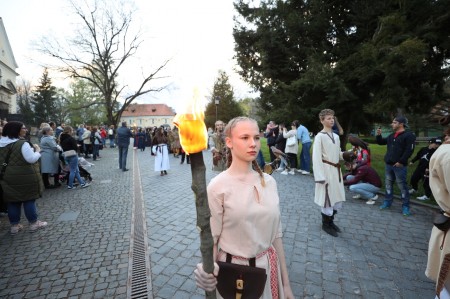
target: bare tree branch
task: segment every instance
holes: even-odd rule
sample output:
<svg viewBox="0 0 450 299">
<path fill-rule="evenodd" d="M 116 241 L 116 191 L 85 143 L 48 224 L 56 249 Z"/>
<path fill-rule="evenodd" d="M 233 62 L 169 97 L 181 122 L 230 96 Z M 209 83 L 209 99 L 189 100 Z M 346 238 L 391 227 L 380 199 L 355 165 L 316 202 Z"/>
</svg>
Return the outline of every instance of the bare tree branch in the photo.
<svg viewBox="0 0 450 299">
<path fill-rule="evenodd" d="M 112 124 L 116 124 L 122 113 L 130 104 L 140 96 L 152 92 L 160 92 L 167 87 L 148 87 L 151 83 L 163 77 L 156 77 L 165 67 L 170 60 L 165 61 L 151 73 L 143 76 L 143 80 L 135 92 L 126 97 L 122 96 L 127 86 L 120 86 L 117 80 L 121 70 L 138 51 L 143 42 L 140 31 L 133 33 L 132 26 L 134 9 L 127 9 L 112 2 L 101 0 L 97 0 L 91 5 L 84 1 L 70 0 L 75 16 L 79 17 L 81 29 L 75 31 L 75 36 L 63 42 L 55 39 L 43 38 L 39 46 L 39 51 L 53 58 L 57 62 L 52 68 L 66 74 L 70 77 L 83 79 L 89 81 L 100 91 L 102 98 L 80 108 L 88 108 L 94 105 L 105 105 L 108 121 Z M 118 102 L 122 105 L 117 111 Z"/>
</svg>

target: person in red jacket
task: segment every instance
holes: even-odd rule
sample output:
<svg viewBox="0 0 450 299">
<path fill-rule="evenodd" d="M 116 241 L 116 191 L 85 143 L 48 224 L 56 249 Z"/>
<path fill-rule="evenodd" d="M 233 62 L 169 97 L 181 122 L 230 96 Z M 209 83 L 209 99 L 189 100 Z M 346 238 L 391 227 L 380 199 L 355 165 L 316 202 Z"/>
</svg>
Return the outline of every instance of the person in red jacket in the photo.
<svg viewBox="0 0 450 299">
<path fill-rule="evenodd" d="M 106 148 L 106 141 L 107 135 L 108 137 L 107 131 L 106 131 L 104 126 L 103 125 L 100 129 L 100 133 L 102 145 L 102 148 Z"/>
<path fill-rule="evenodd" d="M 349 190 L 357 194 L 353 198 L 362 198 L 369 200 L 365 203 L 373 205 L 378 197 L 377 193 L 378 193 L 382 184 L 381 180 L 379 176 L 375 170 L 364 161 L 358 161 L 356 160 L 352 162 L 346 162 L 345 165 L 349 172 L 344 175 L 344 186 L 349 186 Z"/>
</svg>

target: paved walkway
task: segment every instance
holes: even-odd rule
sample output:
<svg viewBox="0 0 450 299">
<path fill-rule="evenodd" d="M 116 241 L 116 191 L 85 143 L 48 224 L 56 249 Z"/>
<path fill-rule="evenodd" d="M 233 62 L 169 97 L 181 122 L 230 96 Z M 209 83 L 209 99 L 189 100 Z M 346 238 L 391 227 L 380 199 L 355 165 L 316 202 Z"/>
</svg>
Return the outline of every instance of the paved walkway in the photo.
<svg viewBox="0 0 450 299">
<path fill-rule="evenodd" d="M 171 157 L 171 168 L 168 175 L 162 177 L 153 170 L 153 159 L 148 149 L 143 152 L 130 150 L 128 160 L 129 172 L 117 170 L 117 151 L 113 149 L 102 150 L 102 157 L 90 171 L 94 179 L 92 186 L 86 189 L 68 190 L 61 188 L 47 191 L 37 203 L 41 219 L 50 222 L 46 229 L 32 234 L 27 231 L 26 220 L 22 216 L 26 229 L 15 236 L 9 236 L 9 225 L 6 217 L 0 217 L 0 298 L 203 298 L 204 293 L 195 286 L 193 271 L 200 258 L 198 233 L 196 228 L 194 194 L 190 188 L 191 178 L 190 165 L 180 165 L 180 159 Z M 431 231 L 434 209 L 412 205 L 413 217 L 402 217 L 398 200 L 389 211 L 380 211 L 377 206 L 366 205 L 364 201 L 352 199 L 349 192 L 344 208 L 336 217 L 336 223 L 344 230 L 337 239 L 322 232 L 320 210 L 313 202 L 313 176 L 284 176 L 274 172 L 280 195 L 285 249 L 292 287 L 296 298 L 433 298 L 434 283 L 428 280 L 424 274 L 426 263 L 428 239 Z M 215 174 L 211 169 L 211 154 L 205 150 L 206 177 L 207 183 Z M 144 277 L 144 286 L 142 294 L 132 290 L 134 283 L 139 282 L 139 275 Z M 139 266 L 139 249 L 144 256 Z"/>
</svg>

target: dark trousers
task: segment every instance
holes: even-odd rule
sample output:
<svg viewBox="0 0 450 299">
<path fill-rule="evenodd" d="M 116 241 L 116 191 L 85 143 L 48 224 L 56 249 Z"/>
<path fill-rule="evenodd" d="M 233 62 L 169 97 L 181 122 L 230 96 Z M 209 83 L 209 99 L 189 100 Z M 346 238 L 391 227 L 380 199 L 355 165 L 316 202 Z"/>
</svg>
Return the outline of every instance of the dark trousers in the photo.
<svg viewBox="0 0 450 299">
<path fill-rule="evenodd" d="M 425 169 L 427 168 L 418 166 L 413 173 L 410 179 L 410 183 L 413 189 L 418 190 L 418 185 L 419 181 L 424 179 L 425 171 Z"/>
<path fill-rule="evenodd" d="M 293 169 L 297 168 L 297 155 L 292 153 L 287 153 L 288 159 L 289 157 L 290 165 L 291 169 Z"/>
<path fill-rule="evenodd" d="M 181 151 L 181 160 L 180 164 L 183 164 L 185 160 L 185 156 L 186 158 L 187 164 L 190 164 L 190 159 L 189 155 L 186 155 L 184 151 Z"/>
<path fill-rule="evenodd" d="M 82 154 L 84 154 L 84 146 L 83 141 L 77 141 L 79 153 Z"/>
<path fill-rule="evenodd" d="M 50 186 L 49 179 L 49 174 L 47 173 L 43 173 L 41 174 L 44 186 L 45 187 L 46 187 Z"/>
<path fill-rule="evenodd" d="M 127 155 L 128 151 L 128 145 L 126 146 L 120 146 L 120 145 L 118 146 L 119 152 L 119 168 L 123 170 L 126 170 Z"/>
<path fill-rule="evenodd" d="M 271 163 L 272 162 L 276 159 L 276 157 L 275 155 L 270 148 L 270 146 L 267 147 L 269 147 L 269 151 Z"/>
<path fill-rule="evenodd" d="M 92 144 L 84 144 L 85 159 L 86 158 L 88 158 L 91 153 L 92 155 Z"/>
<path fill-rule="evenodd" d="M 50 175 L 47 173 L 42 173 L 42 176 L 44 187 L 48 187 L 50 186 L 49 177 Z M 54 184 L 57 185 L 59 184 L 59 174 L 55 174 L 51 176 L 54 177 Z"/>
</svg>

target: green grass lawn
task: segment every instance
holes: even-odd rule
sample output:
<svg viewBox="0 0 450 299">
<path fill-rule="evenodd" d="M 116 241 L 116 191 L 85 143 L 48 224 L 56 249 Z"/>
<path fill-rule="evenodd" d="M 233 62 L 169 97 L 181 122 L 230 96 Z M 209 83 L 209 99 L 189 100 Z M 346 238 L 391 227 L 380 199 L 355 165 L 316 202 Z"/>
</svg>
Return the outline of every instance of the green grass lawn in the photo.
<svg viewBox="0 0 450 299">
<path fill-rule="evenodd" d="M 384 145 L 370 144 L 371 158 L 371 166 L 376 170 L 380 177 L 382 181 L 382 186 L 381 190 L 384 191 L 385 169 L 384 156 L 386 152 L 386 146 Z M 269 148 L 268 150 L 266 139 L 261 137 L 261 149 L 263 153 L 265 161 L 270 161 Z M 418 164 L 418 161 L 411 166 L 408 166 L 407 180 L 409 186 L 410 178 Z M 411 195 L 411 199 L 414 199 L 418 196 L 424 195 L 424 191 L 422 185 L 422 180 L 419 183 L 419 191 L 415 194 Z M 423 143 L 416 146 L 415 150 L 413 154 L 410 159 L 411 160 L 421 148 L 428 145 L 427 143 Z M 394 193 L 397 195 L 401 194 L 396 184 L 394 184 Z M 422 202 L 427 203 L 436 204 L 433 197 L 432 199 Z M 301 150 L 301 144 L 299 147 L 298 161 Z M 347 144 L 346 148 L 351 149 L 352 145 Z M 343 174 L 346 171 L 344 167 L 342 168 Z M 312 152 L 312 146 L 311 149 Z"/>
</svg>

